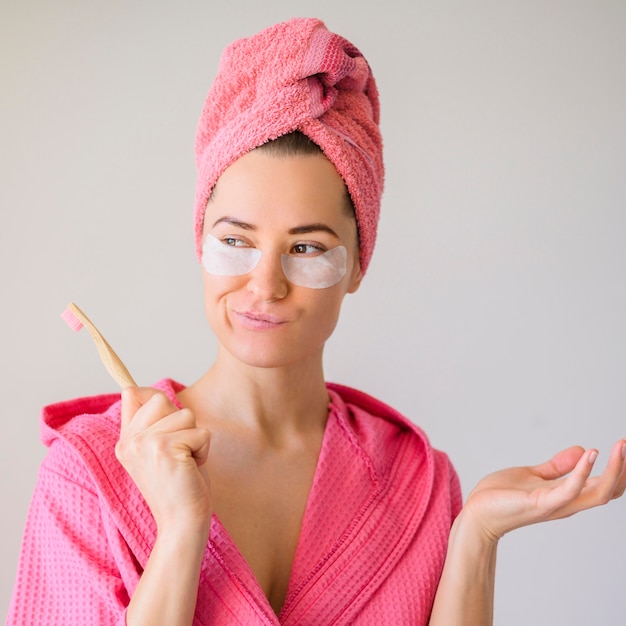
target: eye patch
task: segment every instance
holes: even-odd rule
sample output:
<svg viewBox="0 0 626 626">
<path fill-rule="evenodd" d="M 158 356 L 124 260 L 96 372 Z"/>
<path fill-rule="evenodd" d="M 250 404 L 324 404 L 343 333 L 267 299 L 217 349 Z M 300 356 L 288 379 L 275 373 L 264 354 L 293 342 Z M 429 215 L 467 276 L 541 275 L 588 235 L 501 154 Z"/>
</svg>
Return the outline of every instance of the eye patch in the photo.
<svg viewBox="0 0 626 626">
<path fill-rule="evenodd" d="M 343 246 L 338 246 L 320 255 L 310 257 L 281 254 L 281 265 L 286 278 L 291 283 L 298 286 L 316 289 L 328 288 L 338 283 L 347 271 L 347 249 Z M 212 275 L 225 276 L 237 276 L 249 273 L 257 266 L 263 253 L 259 249 L 241 246 L 231 246 L 223 243 L 212 235 L 208 235 L 203 243 L 202 260 L 205 270 Z"/>
<path fill-rule="evenodd" d="M 243 275 L 250 272 L 257 266 L 262 254 L 259 249 L 240 246 L 233 246 L 225 244 L 215 237 L 208 235 L 205 239 L 202 252 L 202 260 L 205 270 L 211 274 L 221 276 L 236 276 Z"/>
<path fill-rule="evenodd" d="M 312 257 L 297 256 L 281 254 L 281 263 L 284 273 L 288 281 L 298 286 L 316 289 L 320 289 L 330 287 L 338 283 L 345 274 L 347 267 L 347 252 L 345 246 L 338 246 L 320 255 Z"/>
</svg>

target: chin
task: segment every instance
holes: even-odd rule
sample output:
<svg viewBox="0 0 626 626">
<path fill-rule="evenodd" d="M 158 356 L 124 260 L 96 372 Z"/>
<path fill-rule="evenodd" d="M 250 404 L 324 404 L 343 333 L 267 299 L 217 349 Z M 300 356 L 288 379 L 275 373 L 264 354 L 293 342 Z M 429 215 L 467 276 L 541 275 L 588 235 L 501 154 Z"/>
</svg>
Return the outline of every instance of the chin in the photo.
<svg viewBox="0 0 626 626">
<path fill-rule="evenodd" d="M 303 346 L 300 350 L 294 350 L 292 346 L 288 347 L 271 342 L 269 346 L 263 342 L 227 342 L 221 346 L 232 358 L 246 366 L 263 369 L 277 369 L 293 367 L 308 364 L 314 365 L 318 363 L 321 368 L 322 360 L 323 346 L 312 346 L 307 349 Z"/>
</svg>

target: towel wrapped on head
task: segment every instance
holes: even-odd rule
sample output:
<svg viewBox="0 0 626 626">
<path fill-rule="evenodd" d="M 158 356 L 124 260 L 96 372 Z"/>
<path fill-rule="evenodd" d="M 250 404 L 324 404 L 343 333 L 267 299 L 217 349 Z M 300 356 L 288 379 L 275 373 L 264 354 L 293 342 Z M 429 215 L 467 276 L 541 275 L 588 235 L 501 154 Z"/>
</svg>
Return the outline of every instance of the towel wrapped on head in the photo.
<svg viewBox="0 0 626 626">
<path fill-rule="evenodd" d="M 310 18 L 295 18 L 266 29 L 251 37 L 235 41 L 224 50 L 217 75 L 207 97 L 198 126 L 195 149 L 198 172 L 194 221 L 197 255 L 201 257 L 203 220 L 207 203 L 216 182 L 225 169 L 241 156 L 264 143 L 296 130 L 306 135 L 320 147 L 342 176 L 355 208 L 359 237 L 361 270 L 365 273 L 375 244 L 384 176 L 381 135 L 379 129 L 379 104 L 377 87 L 369 65 L 357 48 L 344 38 L 329 31 L 321 20 Z"/>
</svg>

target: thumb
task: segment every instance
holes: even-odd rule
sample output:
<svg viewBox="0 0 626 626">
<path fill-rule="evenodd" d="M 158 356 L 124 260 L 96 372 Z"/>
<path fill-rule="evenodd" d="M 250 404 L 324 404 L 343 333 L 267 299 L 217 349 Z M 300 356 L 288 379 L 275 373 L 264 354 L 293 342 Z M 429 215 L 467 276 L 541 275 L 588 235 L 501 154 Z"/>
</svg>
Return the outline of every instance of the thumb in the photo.
<svg viewBox="0 0 626 626">
<path fill-rule="evenodd" d="M 121 429 L 127 427 L 138 409 L 151 399 L 155 395 L 160 392 L 158 390 L 150 387 L 138 387 L 130 386 L 124 388 L 121 393 Z"/>
</svg>

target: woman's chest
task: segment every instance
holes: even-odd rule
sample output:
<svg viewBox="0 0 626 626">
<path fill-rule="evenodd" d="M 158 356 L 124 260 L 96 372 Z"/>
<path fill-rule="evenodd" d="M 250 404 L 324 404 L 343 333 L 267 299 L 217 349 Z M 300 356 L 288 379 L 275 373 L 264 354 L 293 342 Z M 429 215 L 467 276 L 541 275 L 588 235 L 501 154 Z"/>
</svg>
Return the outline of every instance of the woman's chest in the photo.
<svg viewBox="0 0 626 626">
<path fill-rule="evenodd" d="M 284 602 L 304 516 L 316 469 L 317 456 L 313 454 L 275 455 L 271 458 L 257 460 L 253 463 L 241 458 L 235 467 L 229 462 L 219 463 L 219 457 L 213 459 L 211 470 L 211 489 L 214 512 L 250 568 L 275 612 L 279 612 Z"/>
</svg>

